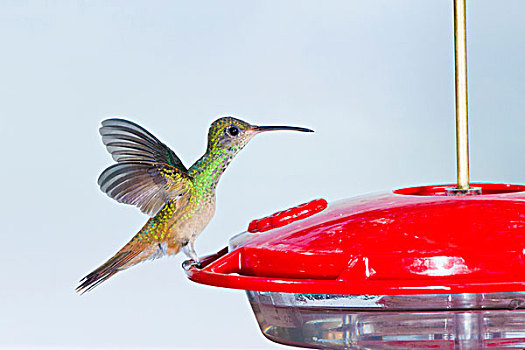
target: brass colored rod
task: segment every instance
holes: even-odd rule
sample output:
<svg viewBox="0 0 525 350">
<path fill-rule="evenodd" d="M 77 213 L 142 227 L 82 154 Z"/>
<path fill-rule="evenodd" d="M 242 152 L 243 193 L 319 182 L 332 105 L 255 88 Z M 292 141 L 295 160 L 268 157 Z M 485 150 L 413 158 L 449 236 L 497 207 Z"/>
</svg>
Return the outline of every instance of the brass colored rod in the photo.
<svg viewBox="0 0 525 350">
<path fill-rule="evenodd" d="M 468 138 L 468 111 L 467 88 L 467 63 L 466 40 L 466 0 L 454 0 L 454 31 L 455 53 L 455 87 L 456 109 L 456 126 L 457 160 L 457 188 L 464 190 L 469 189 L 469 161 Z"/>
</svg>

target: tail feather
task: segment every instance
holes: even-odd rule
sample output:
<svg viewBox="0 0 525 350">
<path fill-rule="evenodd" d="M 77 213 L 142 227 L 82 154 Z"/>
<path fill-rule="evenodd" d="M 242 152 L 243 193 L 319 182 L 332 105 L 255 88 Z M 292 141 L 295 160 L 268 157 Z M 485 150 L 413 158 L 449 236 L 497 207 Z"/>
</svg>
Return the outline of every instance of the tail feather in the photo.
<svg viewBox="0 0 525 350">
<path fill-rule="evenodd" d="M 129 263 L 137 256 L 140 251 L 136 253 L 132 251 L 120 251 L 111 258 L 106 262 L 92 272 L 87 275 L 81 280 L 79 286 L 75 289 L 82 294 L 91 290 L 118 272 L 132 265 Z"/>
<path fill-rule="evenodd" d="M 118 272 L 146 260 L 155 259 L 167 254 L 175 254 L 180 250 L 180 245 L 169 246 L 165 243 L 150 243 L 148 246 L 140 245 L 132 240 L 110 259 L 92 272 L 80 280 L 79 285 L 76 289 L 76 291 L 82 294 L 91 290 Z"/>
</svg>

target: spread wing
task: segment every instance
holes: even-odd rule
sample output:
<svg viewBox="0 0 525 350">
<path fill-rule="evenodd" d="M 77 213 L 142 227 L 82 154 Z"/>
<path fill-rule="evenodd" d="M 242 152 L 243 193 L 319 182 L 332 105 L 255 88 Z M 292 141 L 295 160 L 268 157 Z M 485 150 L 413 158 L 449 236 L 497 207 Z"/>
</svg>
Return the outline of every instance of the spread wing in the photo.
<svg viewBox="0 0 525 350">
<path fill-rule="evenodd" d="M 113 118 L 102 121 L 102 126 L 99 130 L 104 144 L 114 160 L 118 162 L 139 161 L 145 161 L 163 163 L 171 166 L 186 172 L 187 170 L 181 161 L 173 151 L 145 129 L 133 122 L 122 119 Z"/>
<path fill-rule="evenodd" d="M 188 197 L 192 186 L 192 181 L 180 159 L 167 147 L 146 130 L 134 123 L 120 119 L 109 119 L 102 122 L 100 132 L 105 145 L 117 163 L 104 170 L 98 179 L 98 183 L 102 191 L 118 202 L 138 206 L 144 213 L 153 216 L 163 207 L 168 200 L 178 200 L 183 197 Z"/>
</svg>

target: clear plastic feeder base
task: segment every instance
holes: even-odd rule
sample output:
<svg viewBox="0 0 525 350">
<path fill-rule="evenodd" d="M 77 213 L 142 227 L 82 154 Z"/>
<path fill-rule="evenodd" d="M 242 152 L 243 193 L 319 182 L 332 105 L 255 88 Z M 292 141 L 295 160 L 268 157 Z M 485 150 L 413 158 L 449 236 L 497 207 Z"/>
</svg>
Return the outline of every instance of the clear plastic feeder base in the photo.
<svg viewBox="0 0 525 350">
<path fill-rule="evenodd" d="M 395 296 L 367 295 L 329 295 L 259 292 L 247 291 L 247 295 L 263 334 L 269 339 L 279 343 L 303 347 L 338 349 L 525 349 L 525 309 L 519 309 L 525 306 L 525 293 L 499 293 L 432 295 L 399 295 Z"/>
</svg>

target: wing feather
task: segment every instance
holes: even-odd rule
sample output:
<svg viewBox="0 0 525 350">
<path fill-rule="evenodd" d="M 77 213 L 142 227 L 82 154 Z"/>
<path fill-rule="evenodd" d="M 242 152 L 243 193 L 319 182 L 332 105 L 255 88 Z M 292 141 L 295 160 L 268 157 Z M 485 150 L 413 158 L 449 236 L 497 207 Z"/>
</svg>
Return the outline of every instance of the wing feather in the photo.
<svg viewBox="0 0 525 350">
<path fill-rule="evenodd" d="M 177 200 L 183 196 L 188 196 L 192 187 L 191 178 L 184 172 L 167 164 L 148 162 L 126 162 L 112 165 L 102 172 L 99 178 L 98 183 L 102 191 L 112 198 L 121 203 L 139 206 L 138 207 L 145 213 L 152 216 L 158 213 L 168 200 Z"/>
<path fill-rule="evenodd" d="M 185 172 L 187 170 L 181 161 L 173 151 L 159 140 L 152 134 L 140 126 L 130 121 L 116 118 L 103 120 L 100 130 L 103 142 L 106 146 L 108 151 L 116 162 L 123 162 L 142 161 L 164 163 L 181 170 Z"/>
</svg>

